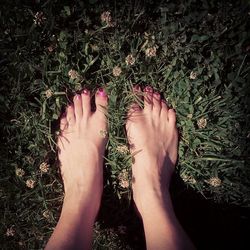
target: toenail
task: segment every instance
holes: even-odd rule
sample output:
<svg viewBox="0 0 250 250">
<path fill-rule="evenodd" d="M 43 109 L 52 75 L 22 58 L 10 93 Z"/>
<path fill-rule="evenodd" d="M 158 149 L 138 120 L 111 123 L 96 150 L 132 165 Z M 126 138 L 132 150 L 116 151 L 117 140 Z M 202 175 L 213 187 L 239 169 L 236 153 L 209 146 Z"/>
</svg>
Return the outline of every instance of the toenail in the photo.
<svg viewBox="0 0 250 250">
<path fill-rule="evenodd" d="M 146 92 L 153 93 L 153 89 L 149 86 L 146 86 L 144 90 Z"/>
<path fill-rule="evenodd" d="M 80 95 L 76 94 L 74 98 L 77 100 L 80 100 Z"/>
<path fill-rule="evenodd" d="M 85 89 L 81 92 L 84 94 L 88 94 L 90 92 L 86 89 Z"/>
<path fill-rule="evenodd" d="M 104 97 L 108 96 L 107 95 L 104 89 L 103 88 L 99 88 L 97 93 L 99 93 L 97 94 Z"/>
</svg>

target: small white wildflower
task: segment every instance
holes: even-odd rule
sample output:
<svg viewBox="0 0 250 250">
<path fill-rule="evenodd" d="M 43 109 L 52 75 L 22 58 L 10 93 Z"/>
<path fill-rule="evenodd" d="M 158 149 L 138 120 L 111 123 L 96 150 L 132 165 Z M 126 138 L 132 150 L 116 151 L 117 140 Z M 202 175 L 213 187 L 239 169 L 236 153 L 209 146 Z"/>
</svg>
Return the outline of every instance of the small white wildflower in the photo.
<svg viewBox="0 0 250 250">
<path fill-rule="evenodd" d="M 211 177 L 210 179 L 206 181 L 208 184 L 214 187 L 218 187 L 221 186 L 222 182 L 221 179 L 220 179 L 217 177 Z"/>
<path fill-rule="evenodd" d="M 47 17 L 45 17 L 43 12 L 37 12 L 35 15 L 33 20 L 36 25 L 40 26 L 45 22 L 46 18 Z"/>
<path fill-rule="evenodd" d="M 192 113 L 191 113 L 187 115 L 187 118 L 192 119 L 193 115 Z"/>
<path fill-rule="evenodd" d="M 44 162 L 40 164 L 39 169 L 42 171 L 40 172 L 47 173 L 49 169 L 49 164 L 45 162 Z"/>
<path fill-rule="evenodd" d="M 126 57 L 125 61 L 127 65 L 133 65 L 135 63 L 135 59 L 133 55 L 131 54 L 130 54 Z"/>
<path fill-rule="evenodd" d="M 47 89 L 45 92 L 46 97 L 49 98 L 53 95 L 53 91 L 51 89 Z"/>
<path fill-rule="evenodd" d="M 28 179 L 26 182 L 26 186 L 32 189 L 33 189 L 35 185 L 35 181 L 32 179 Z"/>
<path fill-rule="evenodd" d="M 240 123 L 238 122 L 235 123 L 235 128 L 240 129 Z"/>
<path fill-rule="evenodd" d="M 129 186 L 129 181 L 127 180 L 121 180 L 120 179 L 119 184 L 122 188 L 128 188 Z"/>
<path fill-rule="evenodd" d="M 80 77 L 79 73 L 75 70 L 71 69 L 68 73 L 68 76 L 73 80 L 81 78 Z"/>
<path fill-rule="evenodd" d="M 102 138 L 106 138 L 108 134 L 108 132 L 104 130 L 100 130 L 100 134 Z"/>
<path fill-rule="evenodd" d="M 6 230 L 6 236 L 9 237 L 13 237 L 15 235 L 15 231 L 13 227 L 13 226 L 9 228 Z"/>
<path fill-rule="evenodd" d="M 122 71 L 120 67 L 119 66 L 115 66 L 113 69 L 113 75 L 116 77 L 120 76 L 120 75 Z"/>
<path fill-rule="evenodd" d="M 128 188 L 129 186 L 129 175 L 127 170 L 125 169 L 123 169 L 119 174 L 118 176 L 119 184 L 122 188 Z"/>
<path fill-rule="evenodd" d="M 47 48 L 50 53 L 53 52 L 56 47 L 57 46 L 53 44 L 47 47 Z"/>
<path fill-rule="evenodd" d="M 186 175 L 187 174 L 182 174 L 181 177 L 184 182 L 187 183 L 193 184 L 193 185 L 197 183 L 196 179 L 192 176 Z"/>
<path fill-rule="evenodd" d="M 117 151 L 123 154 L 125 154 L 129 152 L 129 150 L 127 146 L 128 145 L 118 145 L 116 149 Z"/>
<path fill-rule="evenodd" d="M 201 128 L 205 128 L 207 125 L 207 119 L 203 117 L 201 118 L 197 121 L 198 128 L 199 126 L 200 130 Z"/>
<path fill-rule="evenodd" d="M 100 19 L 101 17 L 101 21 L 103 22 L 107 22 L 105 23 L 111 22 L 111 18 L 112 20 L 111 16 L 111 12 L 110 11 L 106 11 L 102 13 Z"/>
<path fill-rule="evenodd" d="M 42 214 L 44 218 L 49 219 L 51 218 L 51 212 L 49 210 L 45 210 Z"/>
<path fill-rule="evenodd" d="M 24 169 L 18 168 L 15 170 L 16 176 L 21 177 L 23 177 L 25 175 L 25 171 L 23 170 Z"/>
<path fill-rule="evenodd" d="M 191 72 L 189 77 L 191 80 L 195 80 L 197 77 L 197 73 L 192 71 Z"/>
<path fill-rule="evenodd" d="M 156 56 L 157 46 L 152 46 L 154 47 L 147 48 L 145 51 L 145 55 L 148 57 L 155 57 Z"/>
<path fill-rule="evenodd" d="M 111 13 L 110 11 L 106 11 L 102 13 L 100 18 L 102 19 L 100 20 L 104 23 L 105 23 L 110 27 L 114 27 L 115 25 L 114 21 L 113 23 L 112 20 Z"/>
</svg>

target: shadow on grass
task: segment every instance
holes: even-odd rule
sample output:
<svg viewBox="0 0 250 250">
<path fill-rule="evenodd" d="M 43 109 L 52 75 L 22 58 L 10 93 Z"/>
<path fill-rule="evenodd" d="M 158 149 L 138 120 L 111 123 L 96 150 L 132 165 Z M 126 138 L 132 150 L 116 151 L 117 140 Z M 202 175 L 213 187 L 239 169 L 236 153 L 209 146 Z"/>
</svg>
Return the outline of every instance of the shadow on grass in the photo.
<svg viewBox="0 0 250 250">
<path fill-rule="evenodd" d="M 250 240 L 247 234 L 250 230 L 250 222 L 249 209 L 225 204 L 217 204 L 205 198 L 201 195 L 186 187 L 185 183 L 176 174 L 173 178 L 171 186 L 171 194 L 176 214 L 182 225 L 198 249 L 210 250 L 211 249 L 247 249 L 250 245 Z M 126 249 L 146 249 L 143 227 L 140 219 L 135 211 L 133 203 L 129 204 L 127 199 L 118 199 L 109 186 L 104 192 L 102 205 L 98 220 L 102 225 L 102 229 L 118 229 L 120 225 L 126 226 L 126 234 L 119 234 L 119 239 L 127 246 Z"/>
</svg>

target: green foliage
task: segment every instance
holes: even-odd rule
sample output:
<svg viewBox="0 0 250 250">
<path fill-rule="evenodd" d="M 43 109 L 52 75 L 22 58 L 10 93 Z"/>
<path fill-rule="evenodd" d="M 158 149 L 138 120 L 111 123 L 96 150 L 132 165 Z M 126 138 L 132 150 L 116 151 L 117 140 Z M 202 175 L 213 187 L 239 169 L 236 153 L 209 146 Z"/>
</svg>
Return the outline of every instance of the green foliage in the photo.
<svg viewBox="0 0 250 250">
<path fill-rule="evenodd" d="M 241 206 L 250 206 L 249 177 L 249 140 L 250 136 L 249 123 L 249 45 L 249 6 L 244 2 L 203 1 L 199 6 L 196 0 L 182 1 L 168 1 L 159 5 L 149 1 L 144 6 L 138 2 L 128 2 L 104 4 L 96 0 L 78 2 L 70 1 L 37 1 L 33 5 L 28 1 L 5 1 L 0 11 L 1 27 L 1 81 L 0 92 L 2 144 L 1 151 L 1 187 L 0 191 L 1 203 L 1 238 L 3 249 L 16 247 L 34 249 L 42 248 L 46 242 L 57 221 L 63 196 L 63 188 L 59 173 L 56 152 L 56 137 L 58 130 L 58 120 L 62 111 L 75 93 L 85 87 L 94 92 L 100 85 L 107 90 L 109 97 L 109 138 L 105 166 L 107 173 L 105 187 L 113 191 L 113 195 L 130 203 L 131 191 L 119 185 L 119 175 L 124 168 L 130 173 L 131 157 L 128 152 L 118 148 L 127 144 L 124 126 L 128 104 L 137 98 L 131 92 L 132 85 L 136 83 L 143 87 L 149 84 L 156 90 L 160 91 L 169 104 L 176 109 L 178 117 L 178 126 L 180 134 L 178 173 L 188 186 L 217 202 L 224 202 Z M 114 231 L 99 235 L 97 225 L 95 248 L 108 248 L 106 237 L 112 238 L 113 249 L 122 244 Z M 111 14 L 113 23 L 101 22 L 100 15 L 108 9 Z M 43 161 L 50 165 L 48 172 L 43 172 L 38 168 Z M 131 53 L 135 59 L 134 65 L 127 65 L 126 58 Z M 156 48 L 156 55 L 151 57 L 146 55 L 149 48 Z M 35 181 L 35 188 L 28 188 L 25 182 L 30 179 Z M 118 77 L 112 73 L 115 66 L 121 67 L 121 73 Z M 11 228 L 15 229 L 15 235 L 7 237 L 6 230 Z M 78 72 L 75 77 L 70 77 L 68 72 L 72 69 Z M 16 171 L 20 168 L 26 173 L 22 176 L 17 176 Z M 37 10 L 42 14 L 36 18 Z M 119 218 L 118 212 L 114 217 Z"/>
</svg>

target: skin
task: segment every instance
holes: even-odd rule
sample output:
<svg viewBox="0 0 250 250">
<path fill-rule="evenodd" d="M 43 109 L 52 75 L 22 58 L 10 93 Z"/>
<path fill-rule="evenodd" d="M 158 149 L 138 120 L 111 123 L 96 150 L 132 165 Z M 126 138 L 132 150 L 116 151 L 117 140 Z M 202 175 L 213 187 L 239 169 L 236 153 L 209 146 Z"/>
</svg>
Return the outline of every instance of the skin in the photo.
<svg viewBox="0 0 250 250">
<path fill-rule="evenodd" d="M 95 96 L 95 102 L 97 108 L 95 112 L 91 112 L 90 98 L 91 98 L 89 91 L 85 90 L 82 94 L 74 97 L 73 104 L 67 107 L 66 116 L 61 117 L 60 129 L 61 127 L 61 134 L 58 140 L 59 159 L 61 163 L 61 174 L 64 182 L 65 196 L 59 221 L 45 249 L 91 249 L 93 227 L 100 205 L 103 188 L 103 156 L 107 139 L 103 137 L 100 131 L 107 131 L 107 122 L 104 109 L 107 105 L 108 99 L 104 91 L 98 91 Z"/>
<path fill-rule="evenodd" d="M 131 146 L 131 153 L 134 154 L 134 160 L 132 166 L 132 185 L 134 201 L 142 219 L 144 227 L 147 249 L 157 250 L 164 249 L 194 249 L 194 246 L 182 228 L 177 219 L 174 212 L 169 192 L 169 185 L 175 166 L 177 160 L 178 132 L 176 126 L 176 115 L 174 110 L 169 108 L 166 103 L 162 101 L 159 93 L 153 93 L 153 89 L 149 87 L 145 88 L 143 94 L 139 86 L 133 90 L 140 96 L 144 96 L 144 109 L 140 108 L 138 104 L 134 103 L 129 110 L 126 128 L 129 142 Z"/>
<path fill-rule="evenodd" d="M 178 135 L 176 125 L 176 117 L 174 109 L 169 109 L 166 103 L 162 101 L 158 93 L 153 93 L 152 88 L 148 87 L 142 92 L 140 88 L 136 86 L 134 93 L 143 96 L 144 108 L 140 108 L 138 104 L 134 103 L 130 107 L 126 124 L 127 135 L 130 144 L 131 152 L 134 156 L 134 162 L 132 166 L 133 180 L 132 184 L 134 201 L 143 221 L 146 240 L 147 249 L 195 249 L 179 223 L 174 213 L 169 193 L 169 184 L 177 159 Z M 61 135 L 58 140 L 59 158 L 61 165 L 61 172 L 64 183 L 65 196 L 60 219 L 45 249 L 91 249 L 93 227 L 100 205 L 103 187 L 103 172 L 102 168 L 104 151 L 107 139 L 102 137 L 100 131 L 107 131 L 107 122 L 104 111 L 107 106 L 108 98 L 102 89 L 95 94 L 96 111 L 91 113 L 90 102 L 90 93 L 85 90 L 82 94 L 75 97 L 73 105 L 68 106 L 66 115 L 61 118 Z"/>
</svg>

